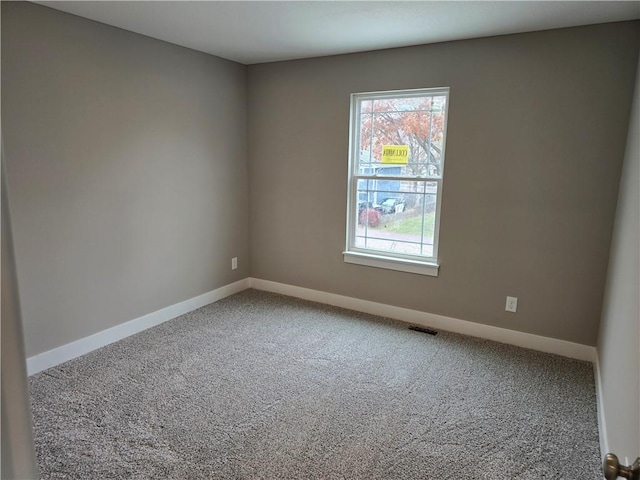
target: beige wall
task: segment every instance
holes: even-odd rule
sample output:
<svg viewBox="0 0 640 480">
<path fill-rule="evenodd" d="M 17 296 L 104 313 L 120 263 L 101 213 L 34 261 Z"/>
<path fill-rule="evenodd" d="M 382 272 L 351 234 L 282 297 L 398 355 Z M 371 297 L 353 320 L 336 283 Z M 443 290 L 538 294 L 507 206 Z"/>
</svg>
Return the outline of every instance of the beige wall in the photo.
<svg viewBox="0 0 640 480">
<path fill-rule="evenodd" d="M 632 22 L 454 42 L 350 55 L 249 66 L 249 152 L 252 276 L 265 279 L 591 345 L 596 343 L 612 229 L 638 51 L 638 24 Z M 349 95 L 354 92 L 441 86 L 451 87 L 440 243 L 440 276 L 435 278 L 343 263 L 348 145 Z M 503 311 L 506 295 L 519 297 L 518 314 Z"/>
<path fill-rule="evenodd" d="M 637 74 L 633 108 L 630 120 L 613 237 L 601 324 L 598 341 L 598 352 L 602 384 L 602 397 L 609 449 L 623 460 L 627 456 L 631 462 L 640 454 L 640 285 L 640 93 L 640 65 Z"/>
<path fill-rule="evenodd" d="M 0 434 L 1 452 L 1 478 L 5 480 L 16 479 L 35 479 L 39 477 L 37 469 L 33 438 L 31 413 L 27 383 L 27 372 L 17 284 L 8 203 L 4 160 L 2 160 L 1 205 L 1 319 L 1 430 Z"/>
<path fill-rule="evenodd" d="M 28 357 L 212 290 L 248 276 L 248 207 L 246 141 L 246 67 L 241 65 L 29 3 L 2 2 L 2 117 L 10 199 L 13 210 L 13 231 L 27 353 Z M 232 256 L 239 256 L 239 270 L 230 271 Z"/>
</svg>

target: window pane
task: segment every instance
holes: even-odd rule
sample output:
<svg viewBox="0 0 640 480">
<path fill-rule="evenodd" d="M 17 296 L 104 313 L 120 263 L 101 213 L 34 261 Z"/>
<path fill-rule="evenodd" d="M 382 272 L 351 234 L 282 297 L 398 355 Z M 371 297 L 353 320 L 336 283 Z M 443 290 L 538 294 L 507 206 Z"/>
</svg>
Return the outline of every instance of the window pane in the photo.
<svg viewBox="0 0 640 480">
<path fill-rule="evenodd" d="M 425 255 L 424 251 L 432 252 L 437 198 L 437 182 L 386 180 L 375 180 L 358 180 L 358 201 L 355 230 L 355 247 L 415 255 Z"/>
<path fill-rule="evenodd" d="M 373 111 L 373 100 L 361 100 L 361 111 L 364 115 L 364 113 L 369 113 Z"/>
<path fill-rule="evenodd" d="M 415 176 L 425 176 L 433 178 L 441 178 L 442 170 L 446 96 L 410 96 L 412 97 L 365 100 L 361 104 L 359 150 L 360 154 L 358 160 L 359 166 L 367 165 L 370 170 L 378 169 L 375 173 L 380 175 Z M 383 155 L 384 147 L 400 147 L 406 150 L 406 158 L 402 159 Z"/>
<path fill-rule="evenodd" d="M 375 99 L 373 102 L 373 110 L 379 112 L 387 112 L 410 111 L 425 109 L 431 109 L 432 97 L 430 96 L 408 96 L 406 97 L 401 97 L 382 99 Z"/>
<path fill-rule="evenodd" d="M 433 105 L 432 109 L 435 111 L 444 111 L 446 104 L 446 96 L 434 96 L 433 99 Z"/>
<path fill-rule="evenodd" d="M 367 200 L 379 204 L 387 197 L 400 198 L 406 201 L 409 207 L 413 207 L 412 203 L 416 197 L 410 194 L 420 194 L 424 193 L 437 195 L 437 182 L 430 182 L 410 180 L 394 179 L 389 179 L 382 177 L 374 179 L 357 179 L 358 201 L 363 201 Z"/>
<path fill-rule="evenodd" d="M 422 227 L 423 237 L 423 250 L 421 254 L 431 256 L 433 251 L 434 238 L 435 234 L 435 226 L 438 186 L 437 182 L 427 182 L 425 194 L 423 197 L 423 205 L 424 219 Z"/>
<path fill-rule="evenodd" d="M 356 239 L 356 246 L 360 248 L 365 248 L 379 251 L 382 253 L 386 252 L 389 253 L 397 253 L 409 255 L 421 255 L 421 248 L 420 244 L 372 237 L 362 237 L 358 236 Z"/>
</svg>

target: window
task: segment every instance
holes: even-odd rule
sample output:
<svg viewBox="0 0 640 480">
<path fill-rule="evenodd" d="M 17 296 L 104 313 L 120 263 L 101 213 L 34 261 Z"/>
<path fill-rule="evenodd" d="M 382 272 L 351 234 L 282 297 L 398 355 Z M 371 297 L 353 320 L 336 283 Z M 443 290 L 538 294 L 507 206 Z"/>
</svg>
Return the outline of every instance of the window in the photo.
<svg viewBox="0 0 640 480">
<path fill-rule="evenodd" d="M 346 262 L 436 276 L 438 271 L 437 255 L 441 197 L 445 154 L 447 113 L 449 88 L 428 89 L 352 94 L 351 99 L 351 111 L 347 232 L 347 243 L 344 258 Z"/>
</svg>

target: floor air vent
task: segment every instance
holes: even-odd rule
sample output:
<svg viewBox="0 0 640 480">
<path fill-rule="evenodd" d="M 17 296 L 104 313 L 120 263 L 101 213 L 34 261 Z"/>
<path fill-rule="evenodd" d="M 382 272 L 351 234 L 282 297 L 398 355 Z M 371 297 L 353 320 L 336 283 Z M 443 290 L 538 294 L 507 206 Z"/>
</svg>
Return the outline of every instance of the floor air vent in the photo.
<svg viewBox="0 0 640 480">
<path fill-rule="evenodd" d="M 409 329 L 415 331 L 425 333 L 431 335 L 437 335 L 438 332 L 434 330 L 427 328 L 416 326 L 410 326 Z"/>
</svg>

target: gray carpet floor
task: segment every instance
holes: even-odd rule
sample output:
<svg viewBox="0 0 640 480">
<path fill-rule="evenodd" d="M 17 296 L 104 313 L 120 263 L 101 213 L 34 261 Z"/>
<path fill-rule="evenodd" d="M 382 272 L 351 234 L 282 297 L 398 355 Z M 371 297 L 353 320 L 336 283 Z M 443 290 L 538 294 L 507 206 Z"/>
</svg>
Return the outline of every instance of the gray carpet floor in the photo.
<svg viewBox="0 0 640 480">
<path fill-rule="evenodd" d="M 456 479 L 601 479 L 593 370 L 588 363 L 446 332 L 434 336 L 409 330 L 400 322 L 259 291 L 248 290 L 31 377 L 30 384 L 38 461 L 43 478 L 104 479 Z"/>
</svg>

